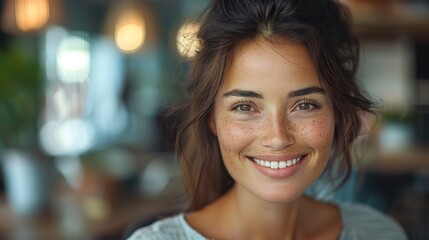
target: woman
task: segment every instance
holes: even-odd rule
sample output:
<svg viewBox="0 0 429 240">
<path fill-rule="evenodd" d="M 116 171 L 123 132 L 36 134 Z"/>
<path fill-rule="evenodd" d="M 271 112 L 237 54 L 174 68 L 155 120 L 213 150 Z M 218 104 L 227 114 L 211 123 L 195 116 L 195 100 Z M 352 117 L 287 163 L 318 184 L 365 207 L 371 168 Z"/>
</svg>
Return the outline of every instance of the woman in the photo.
<svg viewBox="0 0 429 240">
<path fill-rule="evenodd" d="M 337 1 L 329 0 L 308 1 L 298 0 L 215 0 L 205 14 L 198 35 L 201 46 L 193 63 L 191 74 L 187 87 L 189 95 L 184 103 L 173 110 L 171 114 L 176 120 L 176 151 L 183 164 L 183 168 L 190 200 L 189 211 L 138 230 L 132 235 L 132 239 L 406 239 L 402 229 L 392 219 L 366 207 L 354 205 L 338 205 L 316 200 L 304 194 L 326 169 L 340 174 L 332 174 L 342 182 L 346 180 L 351 170 L 350 146 L 361 130 L 361 115 L 367 112 L 374 113 L 374 104 L 367 99 L 355 82 L 359 50 L 355 36 L 351 33 L 349 19 L 346 11 Z"/>
</svg>

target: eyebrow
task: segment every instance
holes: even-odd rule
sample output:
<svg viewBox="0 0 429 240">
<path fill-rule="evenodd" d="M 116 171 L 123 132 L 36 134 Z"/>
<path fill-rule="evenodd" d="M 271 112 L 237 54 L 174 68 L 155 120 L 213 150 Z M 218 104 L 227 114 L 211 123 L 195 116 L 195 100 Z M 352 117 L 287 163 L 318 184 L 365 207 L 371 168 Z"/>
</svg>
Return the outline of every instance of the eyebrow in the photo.
<svg viewBox="0 0 429 240">
<path fill-rule="evenodd" d="M 293 91 L 288 94 L 288 97 L 296 97 L 303 96 L 316 93 L 320 94 L 324 94 L 325 92 L 325 90 L 319 87 L 307 87 L 309 88 L 305 88 Z"/>
<path fill-rule="evenodd" d="M 228 97 L 232 96 L 241 97 L 246 97 L 262 99 L 263 97 L 262 95 L 258 93 L 253 91 L 237 89 L 234 89 L 230 91 L 224 94 L 223 93 L 223 97 Z M 288 98 L 303 96 L 316 93 L 320 94 L 324 94 L 325 90 L 319 87 L 309 87 L 292 91 L 288 94 Z"/>
<path fill-rule="evenodd" d="M 223 97 L 228 97 L 232 96 L 241 97 L 247 97 L 263 99 L 262 95 L 256 92 L 252 91 L 237 89 L 235 89 L 223 94 Z"/>
</svg>

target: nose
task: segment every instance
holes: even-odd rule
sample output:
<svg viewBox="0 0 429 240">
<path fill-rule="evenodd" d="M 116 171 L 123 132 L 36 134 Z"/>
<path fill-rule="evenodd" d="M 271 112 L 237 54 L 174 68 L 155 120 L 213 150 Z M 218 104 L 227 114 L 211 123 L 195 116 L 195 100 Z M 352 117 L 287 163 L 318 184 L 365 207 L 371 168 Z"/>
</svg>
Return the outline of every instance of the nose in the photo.
<svg viewBox="0 0 429 240">
<path fill-rule="evenodd" d="M 270 148 L 275 151 L 282 150 L 290 145 L 294 144 L 295 140 L 292 133 L 292 128 L 290 123 L 287 118 L 284 114 L 274 114 L 269 117 L 264 125 L 261 129 L 262 133 L 261 144 L 265 147 Z"/>
</svg>

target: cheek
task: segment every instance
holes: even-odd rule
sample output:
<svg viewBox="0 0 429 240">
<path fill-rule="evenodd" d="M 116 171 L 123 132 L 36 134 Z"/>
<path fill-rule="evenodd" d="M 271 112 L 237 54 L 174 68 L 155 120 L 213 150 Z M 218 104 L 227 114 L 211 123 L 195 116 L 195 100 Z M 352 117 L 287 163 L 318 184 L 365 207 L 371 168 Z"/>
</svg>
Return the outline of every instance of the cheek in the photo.
<svg viewBox="0 0 429 240">
<path fill-rule="evenodd" d="M 318 117 L 320 118 L 309 120 L 304 125 L 302 122 L 296 126 L 298 130 L 297 131 L 297 135 L 308 145 L 316 151 L 317 151 L 321 154 L 327 158 L 330 152 L 333 140 L 334 132 L 334 121 L 333 117 L 325 116 Z"/>
<path fill-rule="evenodd" d="M 233 121 L 226 119 L 217 121 L 217 129 L 218 139 L 223 160 L 226 167 L 228 171 L 234 179 L 239 178 L 242 174 L 246 174 L 244 168 L 240 165 L 245 163 L 239 155 L 252 143 L 252 139 L 251 133 L 254 132 L 253 127 L 248 124 Z"/>
<path fill-rule="evenodd" d="M 217 127 L 217 131 L 219 142 L 222 152 L 229 152 L 233 154 L 239 154 L 248 144 L 251 140 L 251 133 L 253 132 L 253 128 L 247 124 L 236 122 L 227 119 L 218 121 Z"/>
<path fill-rule="evenodd" d="M 297 131 L 299 133 L 299 137 L 307 147 L 311 148 L 314 154 L 314 158 L 308 163 L 310 167 L 308 169 L 313 175 L 315 180 L 318 177 L 326 166 L 328 160 L 332 145 L 334 133 L 334 122 L 332 118 L 326 117 L 320 117 L 320 118 L 309 120 L 304 124 L 302 123 L 297 125 L 301 128 Z"/>
</svg>

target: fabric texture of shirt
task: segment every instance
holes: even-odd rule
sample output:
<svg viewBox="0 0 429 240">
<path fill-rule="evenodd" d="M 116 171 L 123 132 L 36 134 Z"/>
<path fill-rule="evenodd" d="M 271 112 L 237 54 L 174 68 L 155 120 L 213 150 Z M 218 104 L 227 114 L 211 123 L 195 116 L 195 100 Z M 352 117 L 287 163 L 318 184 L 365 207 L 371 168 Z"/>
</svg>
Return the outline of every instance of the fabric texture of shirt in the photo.
<svg viewBox="0 0 429 240">
<path fill-rule="evenodd" d="M 343 204 L 339 206 L 344 227 L 340 236 L 340 240 L 370 240 L 374 239 L 381 240 L 403 240 L 407 239 L 406 234 L 398 223 L 390 217 L 374 209 L 358 204 Z M 127 240 L 203 240 L 207 239 L 195 230 L 186 222 L 184 213 L 157 221 L 150 225 L 136 230 Z"/>
</svg>

